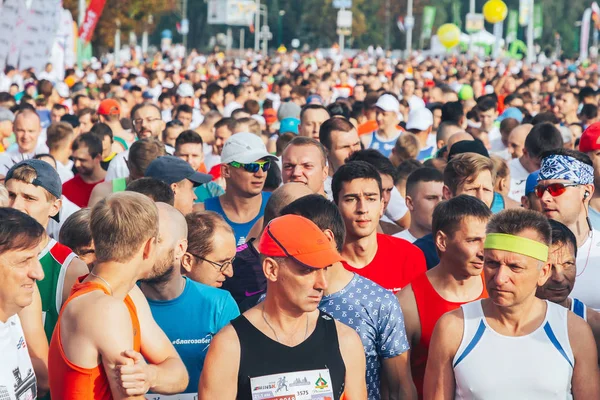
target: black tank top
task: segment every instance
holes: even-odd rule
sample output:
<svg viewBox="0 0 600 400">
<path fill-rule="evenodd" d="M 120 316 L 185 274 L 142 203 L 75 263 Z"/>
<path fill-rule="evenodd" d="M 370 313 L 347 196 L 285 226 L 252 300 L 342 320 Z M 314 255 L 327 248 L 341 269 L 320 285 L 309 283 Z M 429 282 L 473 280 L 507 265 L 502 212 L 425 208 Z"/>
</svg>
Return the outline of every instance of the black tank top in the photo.
<svg viewBox="0 0 600 400">
<path fill-rule="evenodd" d="M 231 323 L 239 338 L 241 351 L 238 378 L 238 387 L 237 400 L 252 400 L 250 378 L 289 372 L 323 369 L 329 370 L 335 400 L 339 400 L 344 390 L 346 368 L 340 350 L 335 322 L 333 318 L 324 312 L 320 311 L 315 330 L 305 341 L 294 347 L 283 345 L 265 335 L 253 325 L 242 315 L 231 321 Z"/>
</svg>

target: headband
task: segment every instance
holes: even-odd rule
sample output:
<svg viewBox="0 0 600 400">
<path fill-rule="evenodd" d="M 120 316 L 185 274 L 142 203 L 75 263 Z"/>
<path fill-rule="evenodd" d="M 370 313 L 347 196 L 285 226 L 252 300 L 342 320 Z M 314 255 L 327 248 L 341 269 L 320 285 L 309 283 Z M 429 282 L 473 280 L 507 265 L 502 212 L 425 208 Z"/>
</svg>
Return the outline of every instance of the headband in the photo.
<svg viewBox="0 0 600 400">
<path fill-rule="evenodd" d="M 545 244 L 526 238 L 508 234 L 498 233 L 491 233 L 486 236 L 486 239 L 484 245 L 484 249 L 502 250 L 524 255 L 528 256 L 543 262 L 547 262 L 549 248 Z"/>
<path fill-rule="evenodd" d="M 578 160 L 572 157 L 563 155 L 551 155 L 542 160 L 538 181 L 553 179 L 561 179 L 570 181 L 577 184 L 585 185 L 586 184 L 594 184 L 594 172 L 593 167 Z"/>
</svg>

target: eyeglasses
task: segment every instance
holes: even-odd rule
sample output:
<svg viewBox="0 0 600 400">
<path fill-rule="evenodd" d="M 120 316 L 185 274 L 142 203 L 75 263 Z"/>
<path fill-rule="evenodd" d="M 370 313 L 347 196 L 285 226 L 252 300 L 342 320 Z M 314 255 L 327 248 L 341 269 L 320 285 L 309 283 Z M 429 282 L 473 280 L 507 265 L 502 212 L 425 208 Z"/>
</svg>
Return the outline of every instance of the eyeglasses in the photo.
<svg viewBox="0 0 600 400">
<path fill-rule="evenodd" d="M 206 259 L 188 251 L 188 253 L 197 258 L 208 263 L 215 268 L 220 272 L 224 272 L 227 268 L 232 267 L 233 269 L 233 263 L 235 259 L 235 257 L 232 258 L 232 259 L 220 264 L 216 262 Z"/>
<path fill-rule="evenodd" d="M 561 195 L 565 192 L 567 187 L 575 187 L 580 185 L 576 183 L 555 183 L 547 185 L 537 185 L 535 188 L 535 193 L 538 198 L 543 198 L 544 192 L 548 191 L 552 197 L 557 197 Z"/>
<path fill-rule="evenodd" d="M 149 118 L 147 119 L 135 119 L 134 122 L 135 125 L 142 125 L 143 122 L 150 124 L 161 120 L 161 118 Z"/>
<path fill-rule="evenodd" d="M 242 168 L 246 171 L 251 173 L 255 173 L 259 171 L 259 169 L 262 169 L 262 171 L 266 172 L 270 169 L 270 165 L 271 161 L 258 161 L 251 163 L 245 163 L 247 164 L 239 163 L 234 161 L 229 164 L 235 168 Z"/>
</svg>

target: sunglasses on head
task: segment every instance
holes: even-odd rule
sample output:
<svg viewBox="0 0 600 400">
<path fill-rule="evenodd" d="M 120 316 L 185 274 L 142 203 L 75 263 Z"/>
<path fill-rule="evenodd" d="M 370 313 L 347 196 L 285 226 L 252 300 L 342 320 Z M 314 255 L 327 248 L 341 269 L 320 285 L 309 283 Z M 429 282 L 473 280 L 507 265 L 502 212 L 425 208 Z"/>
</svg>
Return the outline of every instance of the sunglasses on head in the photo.
<svg viewBox="0 0 600 400">
<path fill-rule="evenodd" d="M 242 168 L 246 171 L 251 173 L 255 173 L 259 171 L 259 169 L 262 169 L 262 171 L 266 172 L 269 170 L 271 161 L 266 160 L 268 161 L 257 161 L 252 163 L 248 163 L 244 164 L 245 163 L 232 162 L 228 165 L 230 165 L 235 168 Z"/>
<path fill-rule="evenodd" d="M 580 185 L 576 183 L 554 183 L 547 185 L 537 185 L 535 188 L 535 193 L 538 198 L 543 198 L 544 192 L 548 191 L 552 197 L 556 197 L 561 195 L 565 192 L 568 187 L 575 187 Z"/>
</svg>

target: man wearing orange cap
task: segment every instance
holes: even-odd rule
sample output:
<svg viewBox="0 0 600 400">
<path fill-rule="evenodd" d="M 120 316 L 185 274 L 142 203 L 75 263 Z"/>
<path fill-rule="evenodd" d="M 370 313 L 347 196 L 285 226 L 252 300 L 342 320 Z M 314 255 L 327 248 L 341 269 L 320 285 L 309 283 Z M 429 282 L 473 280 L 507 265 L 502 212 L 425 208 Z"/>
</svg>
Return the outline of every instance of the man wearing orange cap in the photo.
<svg viewBox="0 0 600 400">
<path fill-rule="evenodd" d="M 365 357 L 359 336 L 350 328 L 317 309 L 326 288 L 325 269 L 342 259 L 333 241 L 310 220 L 296 215 L 285 215 L 271 221 L 264 230 L 259 245 L 264 273 L 267 279 L 267 293 L 264 301 L 234 320 L 214 337 L 208 352 L 199 385 L 199 398 L 239 399 L 270 398 L 307 398 L 311 395 L 321 398 L 344 399 L 367 399 L 365 376 Z M 223 385 L 223 382 L 237 382 L 237 385 Z"/>
<path fill-rule="evenodd" d="M 590 125 L 583 133 L 580 139 L 579 146 L 580 151 L 587 154 L 593 162 L 594 170 L 594 187 L 600 187 L 600 122 L 597 122 Z M 594 229 L 600 229 L 600 190 L 594 192 L 589 203 L 589 218 Z"/>
<path fill-rule="evenodd" d="M 97 111 L 100 121 L 106 124 L 111 128 L 113 135 L 113 151 L 117 153 L 128 149 L 135 139 L 135 135 L 131 132 L 124 130 L 120 121 L 121 109 L 119 103 L 113 99 L 106 99 L 101 102 Z"/>
</svg>

